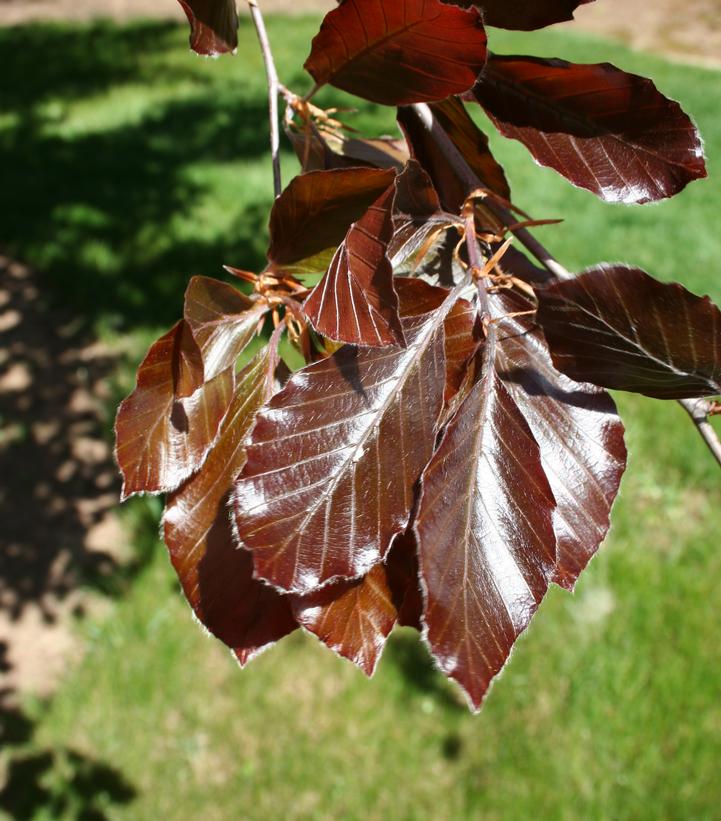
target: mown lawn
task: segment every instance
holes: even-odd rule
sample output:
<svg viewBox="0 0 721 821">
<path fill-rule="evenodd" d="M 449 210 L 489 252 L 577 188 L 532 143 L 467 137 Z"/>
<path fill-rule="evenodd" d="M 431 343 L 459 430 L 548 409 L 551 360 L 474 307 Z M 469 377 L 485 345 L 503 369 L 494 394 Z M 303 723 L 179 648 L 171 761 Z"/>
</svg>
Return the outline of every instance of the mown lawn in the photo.
<svg viewBox="0 0 721 821">
<path fill-rule="evenodd" d="M 81 773 L 69 787 L 73 750 L 112 769 L 96 789 L 95 808 L 111 817 L 201 819 L 721 818 L 721 642 L 721 577 L 719 475 L 678 406 L 618 397 L 628 430 L 630 468 L 613 516 L 613 533 L 573 596 L 553 589 L 478 717 L 469 716 L 455 690 L 437 675 L 411 632 L 396 635 L 372 683 L 301 634 L 293 635 L 241 673 L 221 646 L 205 637 L 189 615 L 161 546 L 125 597 L 110 603 L 105 617 L 78 623 L 88 650 L 50 704 L 28 703 L 26 712 L 37 724 L 33 741 L 12 753 L 32 761 L 38 750 L 64 749 L 45 787 L 48 798 L 30 807 L 37 817 L 80 817 L 87 800 Z M 103 339 L 131 350 L 135 361 L 151 337 L 179 316 L 184 284 L 191 274 L 218 275 L 222 262 L 248 268 L 261 266 L 271 189 L 262 67 L 247 25 L 236 58 L 205 62 L 187 53 L 185 30 L 157 22 L 126 26 L 38 26 L 0 31 L 3 65 L 0 147 L 4 196 L 0 202 L 0 246 L 44 272 L 47 294 Z M 494 139 L 521 206 L 539 217 L 567 217 L 562 227 L 544 229 L 544 239 L 570 268 L 624 258 L 721 300 L 719 212 L 721 208 L 720 74 L 671 64 L 595 40 L 554 33 L 514 36 L 494 34 L 494 48 L 588 61 L 606 60 L 650 76 L 696 118 L 705 137 L 712 181 L 695 184 L 676 201 L 642 209 L 604 206 L 534 164 L 519 146 Z M 299 69 L 318 21 L 274 19 L 269 26 L 283 80 L 300 91 L 308 85 Z M 125 514 L 136 539 L 154 534 L 157 500 L 139 500 Z M 352 125 L 375 135 L 393 130 L 391 112 L 362 103 Z M 323 91 L 321 102 L 349 103 L 343 95 Z M 290 155 L 283 157 L 286 180 L 296 168 Z M 128 388 L 130 368 L 117 377 Z"/>
</svg>

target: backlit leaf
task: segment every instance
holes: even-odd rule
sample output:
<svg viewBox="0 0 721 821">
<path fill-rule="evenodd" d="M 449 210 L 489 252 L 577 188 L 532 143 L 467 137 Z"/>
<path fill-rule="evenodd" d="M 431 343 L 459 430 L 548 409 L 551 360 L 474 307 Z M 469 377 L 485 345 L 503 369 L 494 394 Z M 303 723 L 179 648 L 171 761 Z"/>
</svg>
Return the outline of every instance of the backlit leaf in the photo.
<svg viewBox="0 0 721 821">
<path fill-rule="evenodd" d="M 388 105 L 399 105 L 437 100 L 468 90 L 483 68 L 486 56 L 486 36 L 479 13 L 443 5 L 439 0 L 345 0 L 342 4 L 328 13 L 312 44 L 312 51 L 304 65 L 319 86 L 328 83 L 365 99 Z"/>
<path fill-rule="evenodd" d="M 543 470 L 538 446 L 518 406 L 500 380 L 487 353 L 485 371 L 448 425 L 438 450 L 423 475 L 421 499 L 415 527 L 419 548 L 420 573 L 425 593 L 424 620 L 427 640 L 439 668 L 463 687 L 474 709 L 478 709 L 493 677 L 502 669 L 517 637 L 524 630 L 545 594 L 556 564 L 556 548 L 552 520 L 555 502 Z"/>
<path fill-rule="evenodd" d="M 394 169 L 350 168 L 311 172 L 295 177 L 274 203 L 270 219 L 270 245 L 267 258 L 279 265 L 286 265 L 306 259 L 330 248 L 334 249 L 341 244 L 351 224 L 361 218 L 369 208 L 392 184 L 395 174 Z"/>
<path fill-rule="evenodd" d="M 237 35 L 238 21 L 235 0 L 179 0 L 180 4 L 185 12 L 191 27 L 190 42 L 191 49 L 201 55 L 212 56 L 235 51 L 238 41 Z"/>
<path fill-rule="evenodd" d="M 305 301 L 303 310 L 317 331 L 332 340 L 366 346 L 381 346 L 391 344 L 406 344 L 398 313 L 398 304 L 393 282 L 393 271 L 387 252 L 388 245 L 393 233 L 392 210 L 395 189 L 391 185 L 356 223 L 352 223 L 345 239 L 336 252 L 327 272 Z"/>
<path fill-rule="evenodd" d="M 442 408 L 445 362 L 442 324 L 451 303 L 431 314 L 402 320 L 408 348 L 360 349 L 347 345 L 328 358 L 298 371 L 259 414 L 248 448 L 248 461 L 236 486 L 234 505 L 238 534 L 243 546 L 253 551 L 256 574 L 282 590 L 305 594 L 337 578 L 359 578 L 384 559 L 394 536 L 406 528 L 413 505 L 415 484 L 433 452 L 438 418 Z"/>
<path fill-rule="evenodd" d="M 693 180 L 706 176 L 702 145 L 696 128 L 677 103 L 664 97 L 648 79 L 624 72 L 609 64 L 580 65 L 554 59 L 491 55 L 483 78 L 474 88 L 472 94 L 504 136 L 518 140 L 525 145 L 539 164 L 553 168 L 574 184 L 590 191 L 608 202 L 641 203 L 661 200 L 677 193 Z"/>
<path fill-rule="evenodd" d="M 224 371 L 205 383 L 187 398 L 178 398 L 176 393 L 182 344 L 185 336 L 185 323 L 181 320 L 174 328 L 153 344 L 138 370 L 136 388 L 120 405 L 115 424 L 116 445 L 115 455 L 123 477 L 122 499 L 139 492 L 156 493 L 172 490 L 199 468 L 216 436 L 221 422 L 227 410 L 233 390 L 233 370 Z"/>
<path fill-rule="evenodd" d="M 593 383 L 607 388 L 630 391 L 661 399 L 677 399 L 721 394 L 721 313 L 708 297 L 698 297 L 677 283 L 663 284 L 641 270 L 619 265 L 604 265 L 593 268 L 570 280 L 555 283 L 539 291 L 538 320 L 547 338 L 555 367 L 572 378 Z"/>
</svg>

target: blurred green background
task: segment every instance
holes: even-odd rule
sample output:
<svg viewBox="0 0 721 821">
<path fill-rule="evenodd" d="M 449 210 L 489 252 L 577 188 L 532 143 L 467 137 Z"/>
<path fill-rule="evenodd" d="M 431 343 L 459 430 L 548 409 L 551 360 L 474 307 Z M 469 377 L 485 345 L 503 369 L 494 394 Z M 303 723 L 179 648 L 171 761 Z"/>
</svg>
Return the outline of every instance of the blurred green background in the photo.
<svg viewBox="0 0 721 821">
<path fill-rule="evenodd" d="M 572 595 L 553 588 L 478 716 L 470 716 L 456 690 L 436 673 L 414 633 L 401 631 L 392 638 L 373 682 L 298 632 L 239 672 L 225 648 L 203 635 L 182 598 L 157 533 L 159 499 L 134 499 L 122 512 L 124 558 L 101 568 L 81 563 L 77 583 L 103 605 L 74 615 L 72 627 L 82 649 L 50 699 L 14 692 L 13 707 L 0 708 L 4 736 L 0 758 L 0 810 L 15 818 L 261 819 L 656 818 L 721 819 L 721 621 L 720 476 L 679 406 L 618 396 L 631 457 L 609 538 Z M 36 312 L 36 344 L 102 345 L 104 366 L 87 366 L 104 409 L 99 431 L 109 443 L 114 405 L 132 387 L 133 371 L 149 342 L 180 316 L 184 286 L 192 274 L 220 275 L 223 262 L 256 271 L 262 265 L 272 193 L 263 66 L 247 22 L 243 22 L 238 56 L 207 62 L 188 53 L 186 29 L 164 22 L 34 25 L 0 30 L 3 61 L 0 118 L 0 249 L 38 272 L 25 309 Z M 696 119 L 705 138 L 711 180 L 695 184 L 673 201 L 643 208 L 605 206 L 534 164 L 521 147 L 492 136 L 494 149 L 506 167 L 518 205 L 539 218 L 565 217 L 562 226 L 542 229 L 542 238 L 566 265 L 577 270 L 602 260 L 627 260 L 720 301 L 721 120 L 719 72 L 671 64 L 597 39 L 551 32 L 517 35 L 493 33 L 493 48 L 589 62 L 604 60 L 652 77 Z M 43 518 L 51 506 L 27 468 L 42 448 L 18 422 L 24 407 L 21 395 L 2 406 L 6 465 L 4 482 L 24 489 L 3 516 L 7 523 Z M 296 91 L 309 87 L 301 67 L 318 20 L 273 18 L 268 24 L 282 80 Z M 343 118 L 369 136 L 395 132 L 391 111 L 324 90 L 318 102 L 358 107 Z M 29 339 L 23 349 L 35 381 L 49 370 Z M 51 550 L 52 519 L 35 548 Z M 18 610 L 44 593 L 30 584 Z M 285 181 L 297 170 L 288 152 L 283 159 Z M 52 493 L 71 492 L 66 482 L 51 480 Z M 62 378 L 63 356 L 53 368 Z"/>
</svg>

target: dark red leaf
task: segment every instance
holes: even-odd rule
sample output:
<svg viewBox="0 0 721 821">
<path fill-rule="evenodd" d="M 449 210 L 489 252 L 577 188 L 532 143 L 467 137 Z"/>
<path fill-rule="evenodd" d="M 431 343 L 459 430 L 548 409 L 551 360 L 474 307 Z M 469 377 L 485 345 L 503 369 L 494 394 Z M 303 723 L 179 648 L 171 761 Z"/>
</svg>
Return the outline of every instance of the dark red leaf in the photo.
<svg viewBox="0 0 721 821">
<path fill-rule="evenodd" d="M 678 193 L 691 181 L 706 176 L 702 144 L 696 128 L 677 103 L 664 97 L 648 79 L 624 72 L 609 64 L 579 65 L 555 59 L 491 55 L 483 78 L 471 92 L 504 136 L 519 140 L 527 147 L 538 163 L 553 168 L 575 185 L 585 188 L 609 202 L 642 203 L 660 200 Z"/>
<path fill-rule="evenodd" d="M 357 222 L 352 224 L 345 239 L 335 254 L 329 269 L 304 303 L 304 311 L 317 331 L 332 340 L 366 346 L 381 346 L 391 344 L 406 344 L 398 313 L 398 304 L 393 282 L 393 270 L 387 254 L 387 247 L 393 233 L 392 210 L 395 189 L 391 185 Z"/>
<path fill-rule="evenodd" d="M 172 490 L 199 468 L 217 435 L 220 424 L 227 410 L 233 390 L 233 370 L 223 371 L 186 398 L 177 398 L 180 350 L 183 339 L 187 338 L 184 321 L 180 321 L 173 329 L 153 344 L 138 370 L 136 388 L 120 405 L 115 424 L 116 446 L 115 455 L 123 477 L 122 499 L 139 492 L 156 493 Z"/>
<path fill-rule="evenodd" d="M 337 248 L 345 237 L 350 225 L 360 219 L 368 209 L 393 183 L 395 171 L 366 168 L 350 168 L 306 173 L 295 177 L 274 203 L 270 219 L 270 245 L 267 256 L 274 264 L 285 265 L 306 259 L 326 250 Z"/>
<path fill-rule="evenodd" d="M 503 170 L 491 153 L 486 135 L 477 127 L 458 98 L 453 97 L 431 106 L 436 120 L 459 150 L 479 180 L 479 184 L 498 194 L 505 199 L 510 199 L 510 190 Z M 446 210 L 457 214 L 473 188 L 461 179 L 427 130 L 410 109 L 400 108 L 398 112 L 398 121 L 408 141 L 412 155 L 429 174 Z"/>
<path fill-rule="evenodd" d="M 478 709 L 493 677 L 501 670 L 518 635 L 525 629 L 546 591 L 557 561 L 552 519 L 555 502 L 542 467 L 539 449 L 526 421 L 491 365 L 478 381 L 447 428 L 439 448 L 424 473 L 416 529 L 425 602 L 424 619 L 428 643 L 439 667 L 462 686 L 474 708 Z"/>
<path fill-rule="evenodd" d="M 538 321 L 548 340 L 555 367 L 572 378 L 608 388 L 635 392 L 661 399 L 677 399 L 721 394 L 721 313 L 708 297 L 695 296 L 678 283 L 662 284 L 641 270 L 618 265 L 593 268 L 570 280 L 555 283 L 539 291 Z"/>
<path fill-rule="evenodd" d="M 388 581 L 398 613 L 398 625 L 407 626 L 420 630 L 423 602 L 420 586 L 416 539 L 413 530 L 409 529 L 395 538 L 386 563 Z"/>
<path fill-rule="evenodd" d="M 191 49 L 201 55 L 212 56 L 235 51 L 238 41 L 237 35 L 238 23 L 235 0 L 179 0 L 191 26 L 190 43 Z"/>
<path fill-rule="evenodd" d="M 393 537 L 406 528 L 413 504 L 415 484 L 433 452 L 438 418 L 442 408 L 444 376 L 443 323 L 448 304 L 432 314 L 402 320 L 408 348 L 359 349 L 347 345 L 327 359 L 298 371 L 260 413 L 248 447 L 248 462 L 236 485 L 235 510 L 238 533 L 242 544 L 253 552 L 257 575 L 283 590 L 305 594 L 332 580 L 358 578 L 384 559 Z"/>
<path fill-rule="evenodd" d="M 313 40 L 312 51 L 304 65 L 319 86 L 328 83 L 365 99 L 388 105 L 400 105 L 437 100 L 470 89 L 483 68 L 486 56 L 486 36 L 479 13 L 443 5 L 437 0 L 345 0 L 340 6 L 327 14 L 319 32 Z"/>
<path fill-rule="evenodd" d="M 487 25 L 506 29 L 527 31 L 534 30 L 560 22 L 572 20 L 574 12 L 578 6 L 594 1 L 592 0 L 478 0 L 442 0 L 464 8 L 475 5 L 482 10 L 484 21 Z"/>
<path fill-rule="evenodd" d="M 198 276 L 191 279 L 185 294 L 184 317 L 202 354 L 205 380 L 209 380 L 228 368 L 233 368 L 239 355 L 254 336 L 260 320 L 268 310 L 268 306 L 254 301 L 230 285 L 214 279 Z"/>
<path fill-rule="evenodd" d="M 200 471 L 169 497 L 164 518 L 164 536 L 172 561 L 189 602 L 198 618 L 210 632 L 228 645 L 243 665 L 266 646 L 295 629 L 289 601 L 271 588 L 253 578 L 252 556 L 233 543 L 228 496 L 233 480 L 240 470 L 245 458 L 243 443 L 253 423 L 256 411 L 272 394 L 274 369 L 277 361 L 275 345 L 271 345 L 258 354 L 238 376 L 236 391 L 216 444 Z"/>
<path fill-rule="evenodd" d="M 554 526 L 558 547 L 558 561 L 553 581 L 572 590 L 579 575 L 596 552 L 608 532 L 610 511 L 617 494 L 626 463 L 623 425 L 610 396 L 604 391 L 591 385 L 574 382 L 554 369 L 545 339 L 530 315 L 511 316 L 533 308 L 529 301 L 517 293 L 506 290 L 490 296 L 498 322 L 497 369 L 500 377 L 523 414 L 540 449 L 542 464 L 557 503 L 554 513 Z"/>
</svg>

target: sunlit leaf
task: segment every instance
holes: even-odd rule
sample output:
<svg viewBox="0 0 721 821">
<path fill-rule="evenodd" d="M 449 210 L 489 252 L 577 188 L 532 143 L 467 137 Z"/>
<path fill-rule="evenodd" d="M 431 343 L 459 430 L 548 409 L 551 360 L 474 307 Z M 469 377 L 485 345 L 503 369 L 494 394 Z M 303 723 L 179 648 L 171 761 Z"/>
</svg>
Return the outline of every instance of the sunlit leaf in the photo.
<svg viewBox="0 0 721 821">
<path fill-rule="evenodd" d="M 698 297 L 676 283 L 667 284 L 659 282 L 641 270 L 619 265 L 603 265 L 589 270 L 571 280 L 555 283 L 539 291 L 538 319 L 548 340 L 555 367 L 572 378 L 609 388 L 630 391 L 661 399 L 678 399 L 721 394 L 721 313 L 708 297 Z"/>
<path fill-rule="evenodd" d="M 304 65 L 319 86 L 328 83 L 365 99 L 388 105 L 399 105 L 437 100 L 468 90 L 473 84 L 484 66 L 486 55 L 486 36 L 479 12 L 446 6 L 435 0 L 346 0 L 327 14 L 319 32 L 313 40 L 312 51 Z"/>
<path fill-rule="evenodd" d="M 537 162 L 556 170 L 575 185 L 587 189 L 608 202 L 643 203 L 661 200 L 677 193 L 693 180 L 706 176 L 702 144 L 695 126 L 677 103 L 664 97 L 648 79 L 624 72 L 609 64 L 580 65 L 554 59 L 491 55 L 482 79 L 471 92 L 504 136 L 519 140 L 527 147 Z"/>
<path fill-rule="evenodd" d="M 223 53 L 232 52 L 236 49 L 238 42 L 237 32 L 238 28 L 238 18 L 236 9 L 235 0 L 179 0 L 180 4 L 185 12 L 191 27 L 190 42 L 190 48 L 199 54 L 207 56 L 215 56 Z"/>
</svg>

